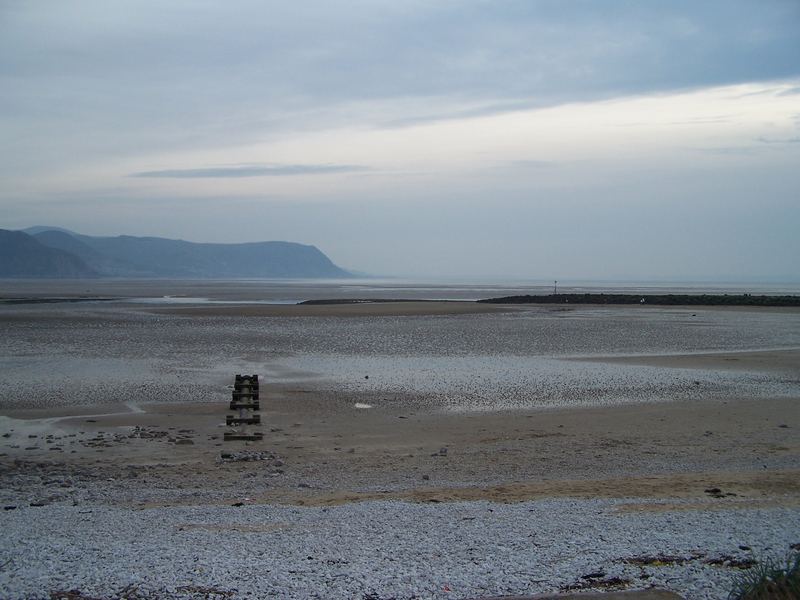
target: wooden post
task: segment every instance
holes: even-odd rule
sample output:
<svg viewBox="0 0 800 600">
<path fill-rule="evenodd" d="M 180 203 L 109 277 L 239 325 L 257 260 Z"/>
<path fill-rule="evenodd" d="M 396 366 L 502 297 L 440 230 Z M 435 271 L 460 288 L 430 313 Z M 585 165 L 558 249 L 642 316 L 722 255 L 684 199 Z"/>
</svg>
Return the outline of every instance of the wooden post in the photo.
<svg viewBox="0 0 800 600">
<path fill-rule="evenodd" d="M 238 415 L 226 415 L 226 426 L 233 427 L 232 431 L 225 432 L 223 441 L 233 441 L 237 440 L 254 441 L 263 439 L 262 431 L 252 432 L 248 425 L 261 425 L 261 415 L 256 413 L 260 410 L 259 393 L 259 384 L 258 375 L 244 375 L 236 374 L 230 407 L 231 410 L 238 411 Z"/>
</svg>

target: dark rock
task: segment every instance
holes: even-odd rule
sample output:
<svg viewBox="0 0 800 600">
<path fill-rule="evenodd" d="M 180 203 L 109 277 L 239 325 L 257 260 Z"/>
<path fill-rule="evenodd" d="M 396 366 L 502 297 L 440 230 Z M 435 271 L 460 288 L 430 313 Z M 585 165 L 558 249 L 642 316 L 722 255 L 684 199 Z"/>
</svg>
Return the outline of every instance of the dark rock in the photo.
<svg viewBox="0 0 800 600">
<path fill-rule="evenodd" d="M 756 560 L 748 557 L 742 558 L 726 555 L 720 555 L 722 556 L 706 559 L 705 563 L 709 565 L 741 569 L 747 569 L 751 568 L 757 564 Z"/>
</svg>

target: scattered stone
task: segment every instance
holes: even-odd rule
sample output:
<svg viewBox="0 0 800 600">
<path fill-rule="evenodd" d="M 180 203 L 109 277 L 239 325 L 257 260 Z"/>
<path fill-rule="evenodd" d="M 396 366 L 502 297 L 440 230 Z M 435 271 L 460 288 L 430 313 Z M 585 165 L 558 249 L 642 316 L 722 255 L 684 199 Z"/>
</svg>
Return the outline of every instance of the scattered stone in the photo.
<svg viewBox="0 0 800 600">
<path fill-rule="evenodd" d="M 194 441 L 190 439 L 182 438 L 183 439 L 179 439 L 174 443 L 177 445 L 194 445 Z"/>
<path fill-rule="evenodd" d="M 668 555 L 660 554 L 659 555 L 634 557 L 625 560 L 626 563 L 641 566 L 648 566 L 659 567 L 685 564 L 692 559 L 682 556 Z"/>
<path fill-rule="evenodd" d="M 599 572 L 595 572 L 584 575 L 580 578 L 588 580 L 593 579 L 601 579 L 605 577 L 606 573 L 602 571 L 597 571 Z"/>
<path fill-rule="evenodd" d="M 607 579 L 592 579 L 561 587 L 560 589 L 565 592 L 586 590 L 593 589 L 609 589 L 616 590 L 623 589 L 629 586 L 633 582 L 630 580 L 617 577 L 611 577 Z"/>
<path fill-rule="evenodd" d="M 751 568 L 757 564 L 756 560 L 748 557 L 740 558 L 728 555 L 720 555 L 722 556 L 706 559 L 705 563 L 710 565 L 741 569 L 747 569 Z"/>
<path fill-rule="evenodd" d="M 247 462 L 271 460 L 275 460 L 275 455 L 266 451 L 239 451 L 235 452 L 222 452 L 219 459 L 223 462 Z M 272 464 L 279 466 L 283 465 L 282 461 L 278 460 Z"/>
</svg>

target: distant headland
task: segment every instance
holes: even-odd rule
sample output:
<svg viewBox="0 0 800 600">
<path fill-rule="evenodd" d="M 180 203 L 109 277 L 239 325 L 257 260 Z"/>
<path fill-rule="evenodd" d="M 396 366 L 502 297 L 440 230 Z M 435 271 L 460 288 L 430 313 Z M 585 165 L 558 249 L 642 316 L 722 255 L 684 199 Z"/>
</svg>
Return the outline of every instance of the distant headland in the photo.
<svg viewBox="0 0 800 600">
<path fill-rule="evenodd" d="M 353 275 L 337 266 L 315 246 L 283 241 L 223 244 L 215 243 L 199 243 L 154 237 L 117 236 L 113 237 L 88 236 L 59 228 L 38 226 L 21 231 L 0 230 L 0 278 L 42 278 L 65 279 L 98 278 L 182 278 L 213 279 L 256 278 L 345 278 Z"/>
</svg>

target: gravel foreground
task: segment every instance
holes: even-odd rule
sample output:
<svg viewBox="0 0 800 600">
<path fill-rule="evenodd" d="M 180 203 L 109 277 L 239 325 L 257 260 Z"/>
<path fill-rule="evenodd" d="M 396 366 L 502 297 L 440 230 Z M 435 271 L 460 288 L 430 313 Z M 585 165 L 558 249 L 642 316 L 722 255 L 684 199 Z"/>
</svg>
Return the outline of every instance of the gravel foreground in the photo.
<svg viewBox="0 0 800 600">
<path fill-rule="evenodd" d="M 366 600 L 423 598 L 450 599 L 574 590 L 666 588 L 691 599 L 725 599 L 733 577 L 754 558 L 782 557 L 800 541 L 800 508 L 737 508 L 734 502 L 723 508 L 701 510 L 682 501 L 585 500 L 557 499 L 505 504 L 478 502 L 426 504 L 373 501 L 321 508 L 266 505 L 139 508 L 60 504 L 4 510 L 0 517 L 4 539 L 0 548 L 0 597 L 9 599 L 48 598 L 357 598 Z"/>
</svg>

